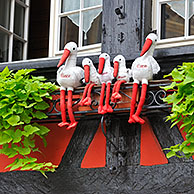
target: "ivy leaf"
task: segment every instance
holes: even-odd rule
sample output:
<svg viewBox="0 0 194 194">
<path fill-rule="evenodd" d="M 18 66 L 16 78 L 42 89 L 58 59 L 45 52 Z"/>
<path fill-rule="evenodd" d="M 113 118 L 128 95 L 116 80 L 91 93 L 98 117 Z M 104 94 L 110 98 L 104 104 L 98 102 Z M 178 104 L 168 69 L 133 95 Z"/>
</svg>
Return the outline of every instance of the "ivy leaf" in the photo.
<svg viewBox="0 0 194 194">
<path fill-rule="evenodd" d="M 49 104 L 48 104 L 44 101 L 40 102 L 39 102 L 35 105 L 37 106 L 34 106 L 35 109 L 40 110 L 44 110 L 48 108 L 49 106 Z"/>
<path fill-rule="evenodd" d="M 10 143 L 12 139 L 9 135 L 2 133 L 0 133 L 0 145 L 2 145 L 6 143 Z"/>
<path fill-rule="evenodd" d="M 23 155 L 27 155 L 31 153 L 31 151 L 30 147 L 24 147 L 24 148 L 16 146 L 14 149 L 20 154 Z"/>
<path fill-rule="evenodd" d="M 166 154 L 166 157 L 169 158 L 170 158 L 176 155 L 176 153 L 175 152 L 171 150 L 171 151 Z"/>
<path fill-rule="evenodd" d="M 40 130 L 39 128 L 35 127 L 34 127 L 31 125 L 27 125 L 24 127 L 24 131 L 22 132 L 24 136 L 28 137 L 29 136 Z"/>
<path fill-rule="evenodd" d="M 10 75 L 10 72 L 8 66 L 6 66 L 3 71 L 2 71 L 0 75 L 3 77 L 6 77 Z"/>
<path fill-rule="evenodd" d="M 32 117 L 29 116 L 27 112 L 28 111 L 24 111 L 20 116 L 22 121 L 23 121 L 27 124 L 29 124 L 31 121 Z"/>
<path fill-rule="evenodd" d="M 45 113 L 38 111 L 34 112 L 33 115 L 34 117 L 39 119 L 43 119 L 48 117 Z"/>
<path fill-rule="evenodd" d="M 18 123 L 20 120 L 20 116 L 16 115 L 12 115 L 8 120 L 7 118 L 7 122 L 11 125 L 14 126 L 18 125 Z"/>
</svg>

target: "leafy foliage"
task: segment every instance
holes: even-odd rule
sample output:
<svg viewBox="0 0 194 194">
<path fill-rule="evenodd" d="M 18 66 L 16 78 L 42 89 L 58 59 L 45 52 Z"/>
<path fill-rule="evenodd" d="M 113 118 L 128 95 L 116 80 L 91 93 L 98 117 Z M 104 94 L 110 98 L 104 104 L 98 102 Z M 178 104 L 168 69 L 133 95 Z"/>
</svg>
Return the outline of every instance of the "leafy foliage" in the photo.
<svg viewBox="0 0 194 194">
<path fill-rule="evenodd" d="M 172 113 L 168 116 L 167 120 L 171 120 L 172 124 L 172 127 L 181 121 L 183 123 L 180 128 L 183 128 L 187 135 L 186 134 L 186 139 L 182 144 L 178 144 L 166 149 L 167 150 L 171 150 L 167 153 L 167 157 L 169 158 L 173 156 L 182 157 L 186 156 L 188 158 L 194 154 L 194 63 L 183 63 L 182 66 L 177 67 L 168 75 L 164 77 L 172 76 L 172 82 L 170 86 L 167 86 L 163 88 L 166 90 L 170 90 L 175 91 L 171 94 L 173 95 L 169 95 L 163 100 L 166 102 L 170 104 L 172 104 Z"/>
<path fill-rule="evenodd" d="M 31 121 L 33 118 L 42 119 L 47 118 L 47 115 L 42 111 L 46 110 L 50 106 L 45 101 L 45 99 L 51 99 L 50 92 L 56 91 L 56 86 L 49 82 L 45 82 L 45 78 L 41 76 L 38 77 L 30 76 L 30 73 L 35 69 L 26 69 L 18 70 L 15 74 L 6 67 L 0 74 L 0 145 L 3 147 L 0 150 L 0 154 L 4 154 L 11 158 L 15 156 L 20 156 L 20 158 L 16 159 L 13 163 L 6 167 L 7 168 L 11 167 L 10 170 L 14 170 L 20 168 L 20 170 L 35 170 L 39 171 L 45 175 L 44 171 L 53 171 L 57 167 L 50 162 L 46 163 L 38 163 L 36 158 L 29 157 L 29 154 L 36 152 L 40 152 L 38 148 L 35 147 L 35 143 L 34 136 L 40 136 L 43 140 L 46 145 L 45 135 L 46 136 L 50 130 L 46 127 L 35 123 L 32 124 Z"/>
</svg>

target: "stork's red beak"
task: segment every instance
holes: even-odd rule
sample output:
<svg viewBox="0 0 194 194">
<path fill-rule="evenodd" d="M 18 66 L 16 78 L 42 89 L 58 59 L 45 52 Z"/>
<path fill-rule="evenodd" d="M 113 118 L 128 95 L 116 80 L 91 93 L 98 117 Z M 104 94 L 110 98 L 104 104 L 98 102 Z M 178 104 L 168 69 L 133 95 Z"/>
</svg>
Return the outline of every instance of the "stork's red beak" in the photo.
<svg viewBox="0 0 194 194">
<path fill-rule="evenodd" d="M 148 51 L 152 44 L 152 40 L 148 38 L 148 40 L 147 38 L 145 42 L 142 50 L 140 56 L 142 56 Z"/>
<path fill-rule="evenodd" d="M 116 78 L 118 74 L 119 67 L 119 63 L 120 62 L 116 61 L 114 63 L 114 71 L 113 76 Z"/>
<path fill-rule="evenodd" d="M 99 74 L 102 74 L 104 67 L 105 59 L 103 58 L 99 58 L 99 63 L 98 70 Z"/>
<path fill-rule="evenodd" d="M 60 67 L 66 60 L 70 54 L 70 51 L 68 49 L 64 49 L 64 52 L 57 66 L 58 67 Z"/>
<path fill-rule="evenodd" d="M 90 66 L 89 65 L 85 65 L 84 68 L 85 78 L 85 82 L 88 83 L 89 82 L 90 72 Z"/>
</svg>

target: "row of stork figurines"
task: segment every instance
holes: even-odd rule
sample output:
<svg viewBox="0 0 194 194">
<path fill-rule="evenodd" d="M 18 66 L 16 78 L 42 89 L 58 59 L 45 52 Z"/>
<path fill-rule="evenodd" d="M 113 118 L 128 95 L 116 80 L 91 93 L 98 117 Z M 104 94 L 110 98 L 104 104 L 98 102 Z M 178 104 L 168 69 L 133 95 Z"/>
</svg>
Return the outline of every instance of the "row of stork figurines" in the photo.
<svg viewBox="0 0 194 194">
<path fill-rule="evenodd" d="M 130 112 L 129 123 L 137 123 L 144 124 L 145 121 L 141 118 L 140 119 L 140 114 L 145 101 L 146 94 L 148 82 L 151 78 L 152 80 L 153 74 L 157 74 L 160 70 L 159 65 L 153 57 L 154 48 L 155 48 L 157 39 L 157 35 L 151 32 L 147 37 L 140 55 L 132 64 L 132 68 L 130 69 L 126 68 L 126 64 L 125 59 L 122 55 L 118 55 L 113 59 L 114 69 L 111 65 L 110 60 L 110 56 L 106 53 L 102 53 L 99 57 L 99 61 L 98 72 L 89 58 L 83 58 L 82 64 L 84 71 L 80 66 L 76 66 L 77 52 L 77 46 L 75 42 L 70 42 L 65 45 L 64 52 L 58 64 L 59 68 L 57 72 L 57 81 L 60 86 L 60 105 L 62 122 L 57 125 L 61 127 L 66 127 L 66 129 L 70 129 L 76 127 L 77 123 L 74 117 L 72 107 L 72 92 L 75 88 L 80 86 L 81 84 L 80 80 L 82 80 L 85 78 L 86 85 L 83 94 L 83 96 L 79 103 L 81 105 L 91 105 L 91 91 L 93 86 L 101 84 L 101 92 L 99 104 L 98 109 L 99 114 L 111 113 L 113 110 L 109 103 L 110 95 L 110 89 L 112 80 L 116 78 L 117 80 L 114 85 L 112 92 L 111 101 L 113 102 L 117 102 L 121 100 L 121 96 L 119 92 L 121 84 L 129 82 L 130 78 L 133 77 L 133 86 L 131 104 Z M 142 83 L 141 96 L 136 110 L 135 110 L 138 85 L 140 82 Z M 67 110 L 69 115 L 70 123 L 68 123 L 66 119 L 65 94 L 66 90 L 68 91 L 67 104 Z M 105 106 L 104 101 L 105 87 L 106 91 Z"/>
</svg>

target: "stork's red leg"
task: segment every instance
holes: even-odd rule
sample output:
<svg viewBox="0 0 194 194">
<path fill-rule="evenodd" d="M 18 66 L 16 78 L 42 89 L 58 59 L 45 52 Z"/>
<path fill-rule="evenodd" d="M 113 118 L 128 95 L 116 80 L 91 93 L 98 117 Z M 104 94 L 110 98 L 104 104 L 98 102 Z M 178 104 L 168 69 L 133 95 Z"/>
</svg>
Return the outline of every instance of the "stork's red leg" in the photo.
<svg viewBox="0 0 194 194">
<path fill-rule="evenodd" d="M 135 111 L 136 99 L 138 87 L 138 85 L 139 84 L 135 83 L 133 85 L 132 96 L 131 103 L 130 116 L 130 117 L 128 121 L 130 123 L 135 123 L 135 121 L 132 117 Z"/>
<path fill-rule="evenodd" d="M 103 110 L 103 104 L 104 96 L 105 88 L 106 84 L 104 83 L 102 83 L 101 92 L 100 96 L 100 100 L 98 109 L 98 113 L 101 114 L 105 114 Z"/>
<path fill-rule="evenodd" d="M 144 124 L 145 122 L 144 120 L 139 117 L 140 113 L 141 113 L 142 109 L 143 106 L 145 101 L 147 88 L 147 84 L 142 84 L 142 88 L 141 93 L 140 101 L 137 108 L 136 112 L 132 117 L 135 121 L 141 123 L 139 124 Z"/>
<path fill-rule="evenodd" d="M 66 122 L 66 115 L 65 100 L 65 90 L 61 90 L 60 93 L 60 106 L 61 112 L 62 122 L 58 124 L 59 127 L 68 126 L 69 124 L 70 123 Z"/>
<path fill-rule="evenodd" d="M 87 84 L 85 87 L 82 98 L 79 103 L 79 105 L 83 106 L 85 104 L 83 102 L 86 97 L 88 89 L 90 85 L 91 84 Z"/>
<path fill-rule="evenodd" d="M 121 95 L 119 93 L 120 88 L 121 84 L 126 83 L 126 81 L 124 80 L 120 80 L 117 85 L 114 97 L 116 101 L 117 102 L 121 100 Z"/>
<path fill-rule="evenodd" d="M 117 80 L 114 85 L 113 87 L 111 99 L 112 102 L 116 102 L 114 96 L 116 89 L 117 85 L 119 82 L 119 80 Z"/>
<path fill-rule="evenodd" d="M 72 128 L 76 127 L 76 126 L 78 122 L 76 122 L 73 114 L 72 105 L 72 92 L 70 89 L 68 92 L 68 105 L 67 105 L 69 117 L 71 122 L 69 126 L 68 125 L 67 130 L 71 129 Z"/>
<path fill-rule="evenodd" d="M 110 91 L 111 83 L 107 83 L 106 96 L 105 102 L 105 106 L 103 107 L 104 113 L 104 114 L 108 112 L 111 113 L 113 112 L 113 110 L 109 103 L 110 97 Z"/>
<path fill-rule="evenodd" d="M 90 85 L 88 89 L 87 97 L 83 100 L 84 105 L 91 105 L 91 92 L 94 85 L 95 87 L 95 84 L 90 84 Z"/>
</svg>

